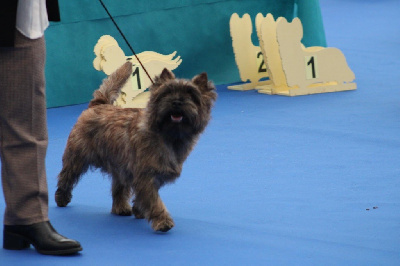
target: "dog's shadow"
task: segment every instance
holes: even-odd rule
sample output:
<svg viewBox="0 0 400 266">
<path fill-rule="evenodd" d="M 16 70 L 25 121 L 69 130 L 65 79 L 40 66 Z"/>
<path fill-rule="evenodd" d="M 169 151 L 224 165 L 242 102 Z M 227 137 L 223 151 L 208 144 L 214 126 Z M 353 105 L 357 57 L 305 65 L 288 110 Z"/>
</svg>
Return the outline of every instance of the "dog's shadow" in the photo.
<svg viewBox="0 0 400 266">
<path fill-rule="evenodd" d="M 148 221 L 144 219 L 137 219 L 133 216 L 121 216 L 113 214 L 105 207 L 82 205 L 72 205 L 65 208 L 61 208 L 53 206 L 50 207 L 50 218 L 55 228 L 59 230 L 61 234 L 69 235 L 77 237 L 90 238 L 90 241 L 103 241 L 110 238 L 115 239 L 131 239 L 129 240 L 146 238 L 151 239 L 163 236 L 175 237 L 181 235 L 190 235 L 193 230 L 198 232 L 205 230 L 212 225 L 204 221 L 196 220 L 180 217 L 174 217 L 178 225 L 166 233 L 158 232 L 154 232 L 148 224 Z"/>
<path fill-rule="evenodd" d="M 108 234 L 114 237 L 127 237 L 127 235 L 136 235 L 153 233 L 153 230 L 148 226 L 148 222 L 143 219 L 137 219 L 133 216 L 121 216 L 110 213 L 109 209 L 105 207 L 70 204 L 72 205 L 64 208 L 55 207 L 51 209 L 51 220 L 57 225 L 58 223 L 60 228 L 66 229 L 65 231 L 74 229 L 77 231 L 85 230 L 85 234 L 96 235 L 103 235 L 106 239 Z"/>
</svg>

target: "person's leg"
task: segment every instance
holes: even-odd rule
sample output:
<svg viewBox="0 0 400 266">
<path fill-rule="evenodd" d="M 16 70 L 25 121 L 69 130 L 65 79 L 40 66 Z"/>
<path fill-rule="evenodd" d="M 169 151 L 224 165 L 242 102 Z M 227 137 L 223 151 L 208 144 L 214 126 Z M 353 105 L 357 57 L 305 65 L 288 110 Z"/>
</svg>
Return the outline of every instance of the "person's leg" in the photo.
<svg viewBox="0 0 400 266">
<path fill-rule="evenodd" d="M 45 47 L 44 38 L 31 40 L 17 33 L 16 48 L 0 48 L 0 146 L 2 166 L 2 182 L 4 195 L 6 203 L 6 209 L 4 219 L 4 225 L 27 225 L 48 220 L 48 196 L 45 167 L 45 158 L 48 140 L 47 135 L 44 69 L 45 59 Z"/>
<path fill-rule="evenodd" d="M 4 218 L 3 245 L 5 249 L 17 250 L 27 248 L 32 244 L 39 253 L 53 255 L 72 254 L 82 250 L 79 242 L 67 238 L 57 233 L 50 223 L 48 217 L 48 193 L 46 177 L 45 159 L 48 140 L 47 131 L 44 71 L 45 61 L 45 43 L 44 38 L 31 40 L 16 31 L 16 44 L 14 48 L 0 48 L 0 153 L 2 169 L 2 183 L 6 206 Z"/>
</svg>

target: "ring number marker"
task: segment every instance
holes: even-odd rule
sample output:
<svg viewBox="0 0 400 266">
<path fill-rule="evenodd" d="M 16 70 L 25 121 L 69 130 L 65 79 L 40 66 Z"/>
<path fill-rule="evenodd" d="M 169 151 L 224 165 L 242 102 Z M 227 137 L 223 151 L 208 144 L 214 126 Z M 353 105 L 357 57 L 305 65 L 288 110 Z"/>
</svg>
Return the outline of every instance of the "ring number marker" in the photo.
<svg viewBox="0 0 400 266">
<path fill-rule="evenodd" d="M 141 79 L 140 75 L 141 77 L 140 69 L 137 65 L 136 67 L 132 74 L 132 82 L 133 90 L 140 90 L 141 88 Z"/>
<path fill-rule="evenodd" d="M 315 56 L 305 56 L 305 60 L 306 76 L 307 79 L 313 79 L 318 78 L 318 70 L 317 57 Z"/>
<path fill-rule="evenodd" d="M 259 52 L 257 55 L 257 65 L 259 66 L 258 70 L 258 74 L 259 73 L 267 72 L 267 69 L 265 64 L 264 59 L 262 52 Z"/>
</svg>

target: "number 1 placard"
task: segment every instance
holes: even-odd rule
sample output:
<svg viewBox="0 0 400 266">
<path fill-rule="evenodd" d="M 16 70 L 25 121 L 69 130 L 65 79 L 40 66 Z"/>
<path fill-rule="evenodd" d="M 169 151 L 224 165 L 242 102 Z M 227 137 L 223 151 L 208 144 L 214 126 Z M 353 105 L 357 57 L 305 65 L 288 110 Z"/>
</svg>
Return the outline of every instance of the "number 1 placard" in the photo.
<svg viewBox="0 0 400 266">
<path fill-rule="evenodd" d="M 131 62 L 133 66 L 131 77 L 121 89 L 119 97 L 114 101 L 114 105 L 126 108 L 145 108 L 147 104 L 149 93 L 145 91 L 151 84 L 150 80 L 143 68 L 139 62 L 139 59 L 152 78 L 160 74 L 166 68 L 171 71 L 177 68 L 183 60 L 178 56 L 176 51 L 170 54 L 165 55 L 152 51 L 145 51 L 133 56 L 126 56 L 124 52 L 113 37 L 108 35 L 104 35 L 99 39 L 94 48 L 94 52 L 96 56 L 93 62 L 94 68 L 99 71 L 103 71 L 105 74 L 110 75 L 115 71 L 123 64 L 127 61 Z"/>
<path fill-rule="evenodd" d="M 259 21 L 256 26 L 261 50 L 263 53 L 267 70 L 270 76 L 271 84 L 259 86 L 255 87 L 260 93 L 271 94 L 277 94 L 291 96 L 351 90 L 356 90 L 355 75 L 348 65 L 345 56 L 339 49 L 328 47 L 328 48 L 316 46 L 312 47 L 305 47 L 301 42 L 303 35 L 303 30 L 301 22 L 299 18 L 294 18 L 290 23 L 283 17 L 279 17 L 276 21 L 271 14 L 267 14 L 267 16 Z"/>
</svg>

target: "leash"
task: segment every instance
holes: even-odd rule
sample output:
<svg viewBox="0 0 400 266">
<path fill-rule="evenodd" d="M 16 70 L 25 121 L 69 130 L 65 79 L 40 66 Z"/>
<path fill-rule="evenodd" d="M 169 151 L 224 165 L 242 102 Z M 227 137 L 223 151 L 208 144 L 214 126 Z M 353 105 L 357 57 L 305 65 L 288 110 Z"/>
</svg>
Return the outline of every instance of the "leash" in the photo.
<svg viewBox="0 0 400 266">
<path fill-rule="evenodd" d="M 120 34 L 123 38 L 137 60 L 143 69 L 150 80 L 153 85 L 154 83 L 147 70 L 144 66 L 135 52 L 125 36 L 117 24 L 114 19 L 105 5 L 102 0 L 99 0 L 101 4 L 117 29 L 118 30 Z"/>
</svg>

